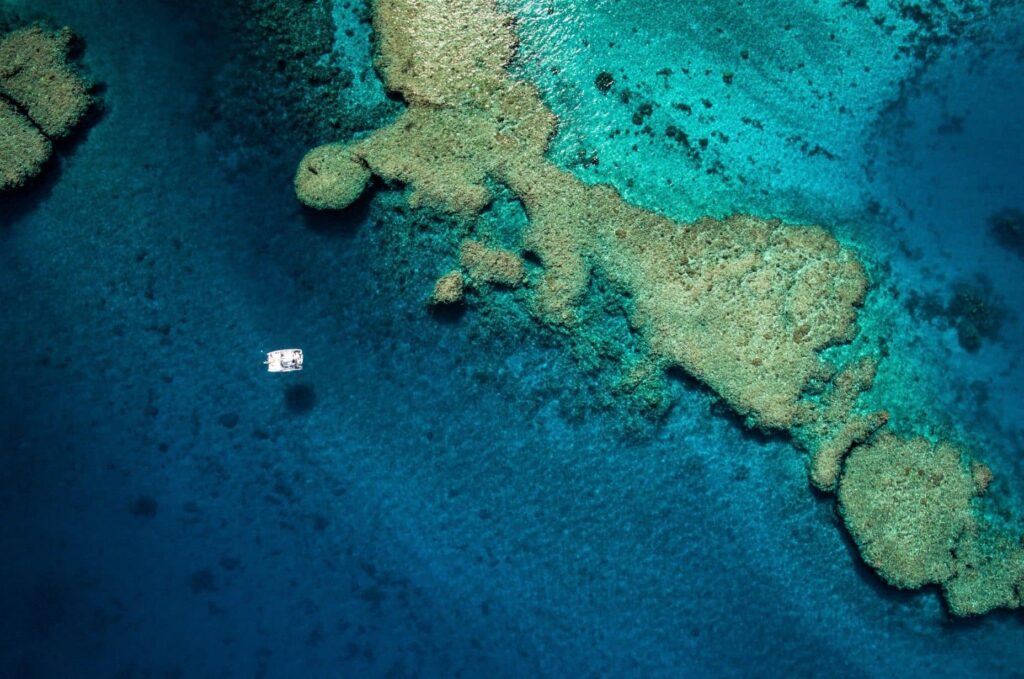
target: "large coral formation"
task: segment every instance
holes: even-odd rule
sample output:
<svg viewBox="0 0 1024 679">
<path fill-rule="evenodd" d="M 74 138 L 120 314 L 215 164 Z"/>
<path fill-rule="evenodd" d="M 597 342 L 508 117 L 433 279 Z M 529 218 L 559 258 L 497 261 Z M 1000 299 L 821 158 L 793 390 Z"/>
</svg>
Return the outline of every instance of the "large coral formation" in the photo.
<svg viewBox="0 0 1024 679">
<path fill-rule="evenodd" d="M 955 575 L 943 584 L 947 602 L 956 614 L 965 616 L 981 614 L 997 608 L 1014 608 L 1024 606 L 1024 543 L 1012 538 L 1010 531 L 991 525 L 982 520 L 971 523 L 957 543 L 954 563 Z"/>
<path fill-rule="evenodd" d="M 11 104 L 0 98 L 0 190 L 19 185 L 27 179 L 39 173 L 43 165 L 53 151 L 50 141 L 23 115 Z"/>
<path fill-rule="evenodd" d="M 30 26 L 0 37 L 0 190 L 20 186 L 39 172 L 52 151 L 51 141 L 67 137 L 94 101 L 89 93 L 90 83 L 69 64 L 69 52 L 74 36 L 68 27 L 54 32 L 40 26 Z"/>
<path fill-rule="evenodd" d="M 346 147 L 331 145 L 310 151 L 296 175 L 296 186 L 323 186 L 322 164 L 311 160 L 347 153 L 381 177 L 410 185 L 410 202 L 462 215 L 478 214 L 492 198 L 487 180 L 501 181 L 521 200 L 530 219 L 523 246 L 538 256 L 545 270 L 534 292 L 537 312 L 546 321 L 571 326 L 593 270 L 599 270 L 636 303 L 631 322 L 644 333 L 654 357 L 686 369 L 718 391 L 738 411 L 762 427 L 789 427 L 801 421 L 800 395 L 811 378 L 827 370 L 816 354 L 824 347 L 850 339 L 854 332 L 855 307 L 863 298 L 866 282 L 860 263 L 823 230 L 744 217 L 682 225 L 624 202 L 611 186 L 589 186 L 543 159 L 556 120 L 532 86 L 511 79 L 504 69 L 514 45 L 508 19 L 486 2 L 433 2 L 421 4 L 383 0 L 375 4 L 375 23 L 381 51 L 376 60 L 387 85 L 405 95 L 412 105 L 394 124 Z M 326 204 L 323 198 L 300 189 L 299 196 L 315 207 Z"/>
<path fill-rule="evenodd" d="M 907 440 L 885 432 L 869 444 L 856 447 L 847 459 L 838 493 L 841 512 L 866 561 L 889 582 L 897 587 L 914 588 L 933 583 L 942 584 L 952 611 L 961 615 L 979 614 L 1000 607 L 1020 607 L 1024 580 L 1024 545 L 1003 528 L 995 526 L 978 511 L 976 498 L 986 493 L 992 472 L 947 442 L 932 443 L 921 437 Z"/>
<path fill-rule="evenodd" d="M 886 432 L 869 444 L 856 447 L 847 459 L 838 493 L 840 510 L 866 561 L 890 583 L 900 587 L 915 588 L 926 584 L 945 582 L 955 574 L 954 551 L 960 537 L 973 521 L 971 501 L 978 492 L 970 468 L 959 449 L 947 443 L 934 444 L 923 438 L 905 440 Z"/>
<path fill-rule="evenodd" d="M 410 107 L 389 126 L 353 143 L 315 148 L 300 164 L 295 182 L 300 198 L 313 207 L 339 207 L 352 202 L 370 174 L 407 185 L 409 202 L 473 222 L 499 190 L 509 190 L 523 204 L 528 220 L 519 246 L 541 263 L 538 270 L 527 272 L 518 255 L 466 240 L 459 257 L 470 281 L 525 286 L 537 318 L 570 333 L 580 325 L 581 311 L 595 276 L 623 299 L 629 323 L 642 342 L 643 382 L 670 367 L 679 367 L 708 385 L 753 426 L 791 431 L 798 444 L 812 453 L 811 479 L 822 490 L 838 490 L 844 516 L 867 561 L 892 583 L 909 588 L 936 581 L 945 585 L 953 611 L 967 614 L 1020 603 L 1019 552 L 1008 532 L 987 525 L 975 499 L 983 489 L 971 460 L 949 444 L 874 433 L 888 422 L 886 412 L 859 412 L 858 395 L 871 388 L 876 364 L 868 357 L 838 370 L 820 357 L 822 349 L 851 340 L 856 334 L 856 311 L 866 293 L 866 275 L 857 258 L 821 228 L 789 225 L 744 215 L 682 224 L 625 202 L 611 186 L 589 186 L 544 158 L 557 121 L 532 85 L 512 79 L 505 69 L 516 47 L 511 18 L 499 12 L 491 0 L 377 0 L 373 3 L 378 49 L 376 64 L 388 88 L 403 95 Z"/>
</svg>

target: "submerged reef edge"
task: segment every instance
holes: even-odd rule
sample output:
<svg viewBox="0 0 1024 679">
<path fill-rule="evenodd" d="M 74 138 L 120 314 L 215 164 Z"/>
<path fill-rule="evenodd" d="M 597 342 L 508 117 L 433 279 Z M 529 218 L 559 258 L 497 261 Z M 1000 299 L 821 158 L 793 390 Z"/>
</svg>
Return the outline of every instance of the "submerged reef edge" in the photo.
<svg viewBox="0 0 1024 679">
<path fill-rule="evenodd" d="M 623 300 L 631 330 L 642 340 L 642 356 L 627 368 L 636 391 L 673 369 L 681 369 L 711 388 L 753 428 L 786 432 L 809 455 L 809 481 L 819 490 L 837 495 L 839 513 L 865 561 L 888 583 L 901 588 L 941 585 L 950 610 L 960 617 L 1021 606 L 1024 589 L 1024 537 L 987 494 L 993 472 L 961 445 L 891 432 L 886 411 L 869 411 L 860 406 L 860 396 L 872 388 L 877 359 L 865 355 L 838 367 L 820 356 L 824 349 L 849 342 L 857 335 L 857 314 L 867 292 L 867 276 L 857 256 L 820 227 L 791 225 L 747 215 L 680 223 L 628 203 L 609 185 L 588 185 L 545 158 L 557 121 L 532 84 L 512 78 L 506 70 L 517 48 L 513 19 L 488 0 L 374 0 L 375 64 L 387 88 L 403 97 L 409 106 L 391 124 L 355 142 L 326 144 L 310 151 L 299 165 L 294 184 L 301 202 L 316 209 L 344 209 L 363 193 L 372 176 L 409 186 L 408 203 L 472 223 L 501 191 L 512 192 L 529 218 L 516 251 L 474 238 L 462 241 L 458 268 L 441 276 L 430 299 L 436 304 L 459 304 L 466 289 L 519 288 L 536 320 L 568 334 L 582 331 L 579 310 L 592 279 L 599 278 Z"/>
</svg>

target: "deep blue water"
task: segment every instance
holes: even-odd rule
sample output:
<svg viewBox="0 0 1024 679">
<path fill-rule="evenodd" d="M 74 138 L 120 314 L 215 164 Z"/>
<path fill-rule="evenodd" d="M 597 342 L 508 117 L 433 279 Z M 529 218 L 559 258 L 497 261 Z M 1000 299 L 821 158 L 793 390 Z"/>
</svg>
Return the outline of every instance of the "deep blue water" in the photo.
<svg viewBox="0 0 1024 679">
<path fill-rule="evenodd" d="M 85 39 L 84 64 L 101 83 L 105 109 L 25 194 L 0 199 L 0 334 L 6 359 L 0 369 L 0 675 L 15 677 L 657 676 L 1024 676 L 1024 619 L 1019 611 L 954 621 L 936 591 L 896 592 L 863 565 L 827 498 L 809 492 L 803 460 L 786 440 L 750 435 L 692 384 L 676 384 L 676 405 L 662 422 L 625 426 L 630 414 L 590 404 L 593 378 L 525 319 L 497 332 L 471 308 L 459 318 L 437 318 L 422 303 L 443 267 L 430 233 L 388 243 L 384 188 L 342 215 L 325 218 L 299 209 L 291 176 L 309 141 L 298 135 L 259 139 L 240 121 L 215 120 L 208 109 L 226 96 L 227 64 L 237 67 L 231 33 L 210 13 L 183 3 L 151 1 L 0 0 L 0 9 L 35 11 L 74 27 Z M 897 62 L 887 50 L 906 30 L 899 3 L 837 3 L 652 4 L 642 12 L 620 3 L 507 3 L 520 17 L 520 74 L 535 81 L 562 123 L 551 156 L 586 179 L 612 182 L 630 200 L 681 218 L 741 211 L 824 224 L 863 255 L 874 283 L 862 322 L 867 343 L 887 342 L 878 384 L 898 423 L 932 433 L 954 430 L 980 441 L 999 479 L 995 489 L 1014 498 L 1024 478 L 1022 413 L 1024 256 L 994 238 L 988 221 L 998 210 L 1024 208 L 1024 127 L 1018 83 L 1024 70 L 1024 23 L 1012 3 L 984 3 L 957 39 L 935 40 Z M 958 336 L 953 296 L 962 284 L 976 286 L 999 328 L 969 351 Z M 338 44 L 357 73 L 369 67 L 368 29 L 353 7 L 337 4 Z M 300 345 L 308 358 L 301 374 L 268 375 L 262 351 Z M 699 164 L 660 132 L 672 123 L 708 140 Z M 349 112 L 384 100 L 370 70 Z M 593 88 L 594 73 L 608 68 L 618 80 L 611 97 Z M 645 101 L 652 135 L 630 122 Z M 601 154 L 600 164 L 572 165 L 580 149 Z M 874 35 L 879 16 L 895 30 Z"/>
</svg>

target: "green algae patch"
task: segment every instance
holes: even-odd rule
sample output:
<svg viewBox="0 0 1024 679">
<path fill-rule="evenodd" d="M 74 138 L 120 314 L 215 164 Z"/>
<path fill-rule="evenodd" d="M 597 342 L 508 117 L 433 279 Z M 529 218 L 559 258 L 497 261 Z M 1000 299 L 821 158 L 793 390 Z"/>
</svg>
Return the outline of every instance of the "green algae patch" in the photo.
<svg viewBox="0 0 1024 679">
<path fill-rule="evenodd" d="M 0 190 L 18 187 L 39 173 L 52 152 L 50 141 L 67 137 L 94 102 L 89 92 L 91 85 L 69 61 L 69 54 L 74 35 L 68 28 L 52 31 L 40 26 L 31 26 L 0 36 L 0 180 Z"/>
<path fill-rule="evenodd" d="M 921 437 L 907 440 L 886 432 L 870 444 L 857 447 L 848 456 L 838 492 L 840 511 L 865 560 L 889 583 L 901 588 L 915 588 L 932 583 L 945 583 L 957 572 L 954 554 L 960 539 L 975 523 L 971 500 L 979 493 L 969 463 L 958 448 L 944 442 L 935 444 Z"/>
<path fill-rule="evenodd" d="M 940 582 L 955 613 L 966 615 L 1020 603 L 1019 551 L 1009 532 L 990 529 L 975 505 L 992 478 L 956 446 L 876 432 L 889 421 L 886 411 L 863 412 L 857 401 L 874 382 L 876 363 L 868 356 L 838 368 L 822 358 L 822 350 L 851 341 L 857 335 L 857 314 L 867 291 L 867 276 L 858 258 L 823 229 L 744 215 L 682 223 L 626 202 L 612 186 L 587 184 L 545 158 L 557 121 L 531 84 L 513 79 L 506 70 L 516 46 L 512 20 L 488 0 L 376 0 L 373 4 L 377 51 L 375 62 L 387 87 L 403 96 L 409 106 L 393 123 L 357 141 L 315 148 L 300 164 L 295 187 L 300 200 L 316 208 L 343 208 L 357 198 L 371 175 L 406 186 L 408 204 L 447 216 L 460 232 L 459 267 L 437 280 L 430 300 L 437 305 L 458 302 L 469 285 L 485 299 L 491 287 L 504 288 L 527 305 L 534 318 L 581 346 L 581 363 L 600 361 L 598 351 L 622 363 L 622 379 L 611 391 L 661 409 L 666 369 L 679 368 L 711 388 L 752 427 L 787 431 L 811 456 L 809 480 L 821 490 L 838 493 L 841 513 L 865 560 L 891 584 L 909 589 Z M 519 201 L 527 218 L 513 234 L 503 230 L 499 248 L 473 229 L 496 198 Z M 622 314 L 633 346 L 611 348 L 591 316 L 612 307 Z"/>
</svg>

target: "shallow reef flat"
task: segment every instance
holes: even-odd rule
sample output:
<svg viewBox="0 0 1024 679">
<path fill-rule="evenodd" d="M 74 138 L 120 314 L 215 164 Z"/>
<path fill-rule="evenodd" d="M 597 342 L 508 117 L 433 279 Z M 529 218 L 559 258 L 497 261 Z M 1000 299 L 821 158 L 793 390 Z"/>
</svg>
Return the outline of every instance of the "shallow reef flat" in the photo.
<svg viewBox="0 0 1024 679">
<path fill-rule="evenodd" d="M 372 174 L 408 186 L 409 204 L 473 221 L 493 200 L 492 182 L 509 189 L 529 218 L 517 248 L 539 263 L 525 282 L 529 305 L 540 322 L 574 331 L 578 309 L 594 275 L 604 279 L 623 300 L 629 324 L 646 349 L 642 360 L 652 378 L 677 367 L 711 388 L 753 428 L 789 431 L 810 456 L 810 481 L 822 491 L 839 491 L 841 514 L 868 563 L 890 583 L 907 589 L 934 583 L 943 584 L 951 610 L 963 616 L 1022 604 L 1024 541 L 1019 528 L 995 524 L 977 498 L 987 491 L 992 471 L 964 450 L 944 441 L 933 443 L 885 432 L 888 412 L 859 410 L 857 398 L 873 386 L 876 361 L 870 356 L 852 359 L 843 367 L 822 359 L 821 351 L 855 339 L 857 309 L 863 304 L 868 281 L 859 259 L 821 228 L 793 226 L 743 215 L 682 223 L 627 203 L 612 186 L 587 184 L 545 158 L 557 121 L 533 86 L 507 73 L 516 47 L 512 18 L 488 0 L 379 0 L 373 4 L 377 43 L 376 64 L 387 88 L 404 96 L 410 107 L 390 125 L 356 142 L 317 147 L 300 163 L 295 180 L 298 197 L 313 208 L 346 208 L 363 192 Z M 434 294 L 435 301 L 459 300 L 462 295 Z M 524 281 L 494 277 L 509 288 Z M 434 290 L 451 287 L 442 276 Z"/>
</svg>

